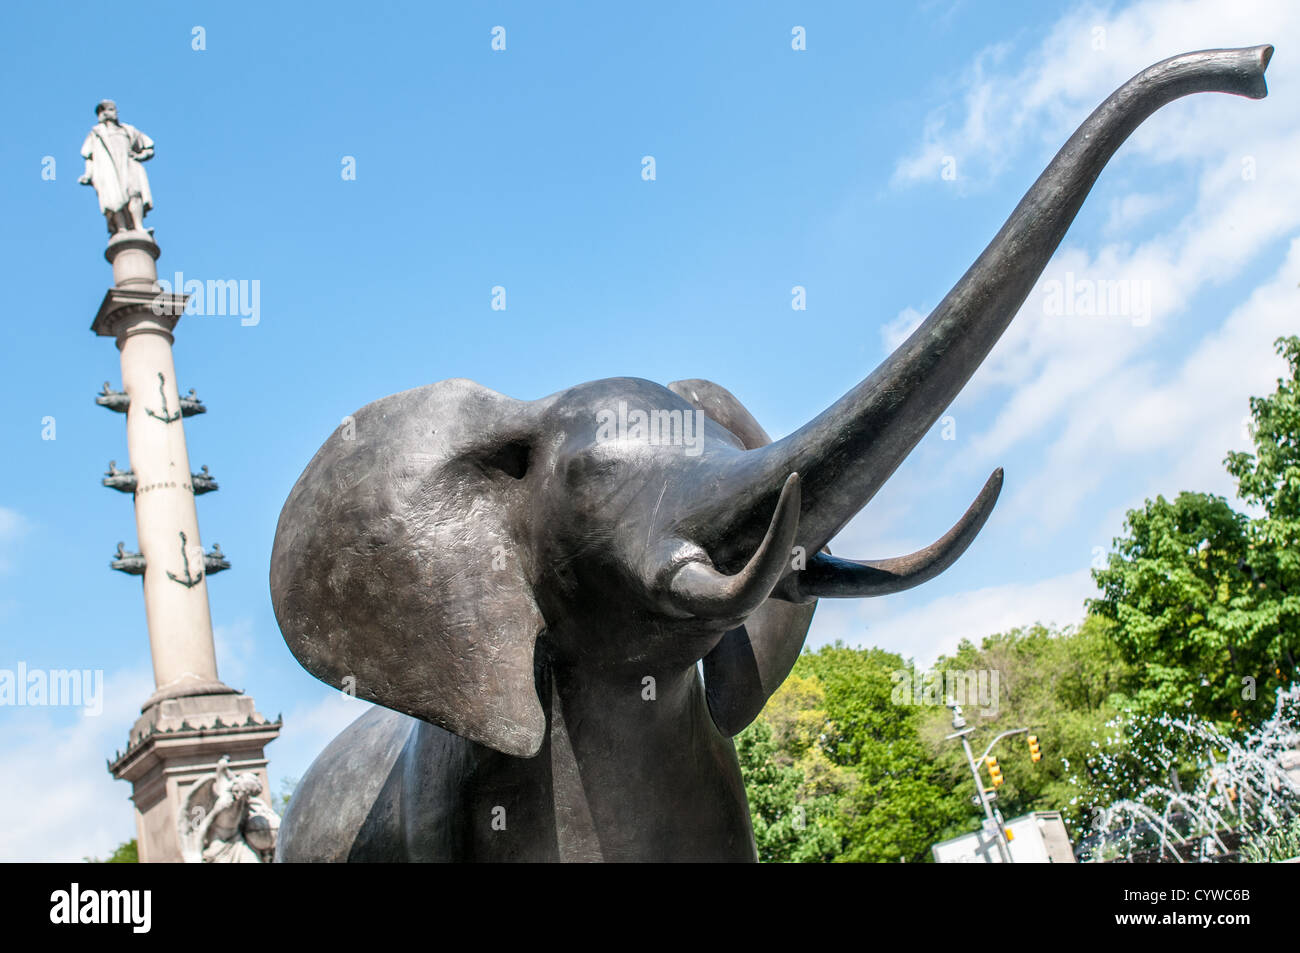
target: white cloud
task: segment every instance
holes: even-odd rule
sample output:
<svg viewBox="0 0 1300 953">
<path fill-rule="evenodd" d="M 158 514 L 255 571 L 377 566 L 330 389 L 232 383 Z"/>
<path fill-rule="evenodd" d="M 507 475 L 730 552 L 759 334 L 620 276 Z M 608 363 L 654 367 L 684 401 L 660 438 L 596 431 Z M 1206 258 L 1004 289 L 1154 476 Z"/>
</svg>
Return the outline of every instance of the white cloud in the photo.
<svg viewBox="0 0 1300 953">
<path fill-rule="evenodd" d="M 0 541 L 7 542 L 16 539 L 25 529 L 25 522 L 22 516 L 15 510 L 0 506 Z"/>
<path fill-rule="evenodd" d="M 912 307 L 906 307 L 891 321 L 886 323 L 881 329 L 882 342 L 887 352 L 891 352 L 904 342 L 921 323 L 926 316 Z"/>
<path fill-rule="evenodd" d="M 93 718 L 65 709 L 0 707 L 0 778 L 0 816 L 7 818 L 0 842 L 0 862 L 77 862 L 88 856 L 106 857 L 120 844 L 136 836 L 130 784 L 114 780 L 105 767 L 113 753 L 125 747 L 130 726 L 139 715 L 139 704 L 154 691 L 152 672 L 127 670 L 105 676 L 103 715 Z M 321 697 L 288 713 L 280 738 L 267 748 L 274 794 L 278 796 L 281 779 L 301 777 L 317 754 L 344 728 L 371 706 L 322 687 Z"/>
<path fill-rule="evenodd" d="M 0 817 L 6 818 L 0 845 L 0 861 L 77 862 L 88 856 L 106 857 L 120 844 L 136 836 L 130 784 L 114 780 L 105 768 L 107 760 L 126 745 L 129 727 L 139 715 L 139 703 L 153 691 L 152 672 L 125 670 L 105 677 L 103 714 L 94 718 L 63 709 L 35 708 L 2 708 L 0 714 L 5 725 L 0 753 Z"/>
<path fill-rule="evenodd" d="M 1158 347 L 1175 348 L 1181 330 L 1171 316 L 1156 314 L 1149 329 L 1094 319 L 1074 319 L 1080 328 L 1049 327 L 1051 320 L 1033 315 L 1008 346 L 1023 351 L 1008 358 L 1010 363 L 1020 364 L 1024 350 L 1038 350 L 1042 371 L 1025 373 L 991 427 L 975 439 L 976 458 L 992 459 L 1035 437 L 1043 441 L 1040 469 L 1017 480 L 1017 492 L 1004 503 L 1016 518 L 1048 531 L 1067 522 L 1106 475 L 1139 464 L 1164 470 L 1153 474 L 1153 484 L 1166 493 L 1195 488 L 1232 493 L 1220 464 L 1228 448 L 1244 446 L 1241 423 L 1248 411 L 1248 397 L 1269 393 L 1284 366 L 1270 346 L 1276 336 L 1297 331 L 1297 273 L 1300 269 L 1300 244 L 1294 240 L 1281 267 L 1197 344 L 1188 356 L 1172 367 L 1160 367 Z M 1196 257 L 1171 269 L 1170 287 L 1179 286 L 1184 297 L 1202 283 L 1205 272 Z M 1121 264 L 1118 255 L 1108 251 L 1114 270 L 1083 266 L 1076 276 L 1133 275 L 1133 260 Z M 1078 256 L 1068 254 L 1048 274 L 1061 274 Z M 1287 228 L 1292 235 L 1300 226 L 1300 204 Z M 1178 310 L 1189 311 L 1190 302 L 1182 302 Z M 998 370 L 998 354 L 989 358 Z M 1258 251 L 1263 239 L 1251 243 Z"/>
<path fill-rule="evenodd" d="M 1182 214 L 1161 232 L 1136 228 L 1174 194 L 1170 188 L 1153 195 L 1149 183 L 1167 171 L 1138 176 L 1142 186 L 1113 200 L 1111 225 L 1123 223 L 1129 234 L 1091 250 L 1063 244 L 1017 317 L 955 406 L 955 413 L 992 394 L 1001 408 L 990 425 L 972 434 L 970 449 L 955 462 L 962 476 L 988 470 L 1013 450 L 1028 449 L 1041 464 L 1035 473 L 1017 473 L 1016 488 L 1003 503 L 1004 516 L 1048 533 L 1074 519 L 1105 476 L 1157 451 L 1176 457 L 1167 464 L 1169 478 L 1203 475 L 1223 458 L 1224 420 L 1237 421 L 1246 412 L 1245 396 L 1272 389 L 1259 370 L 1276 365 L 1269 343 L 1293 319 L 1294 308 L 1280 292 L 1258 299 L 1251 319 L 1226 320 L 1191 360 L 1207 365 L 1200 372 L 1169 365 L 1167 354 L 1184 349 L 1188 316 L 1210 287 L 1235 279 L 1281 241 L 1300 234 L 1300 203 L 1287 200 L 1300 192 L 1300 112 L 1272 98 L 1259 103 L 1226 96 L 1197 96 L 1155 115 L 1124 148 L 1116 163 L 1131 162 L 1137 152 L 1150 164 L 1194 173 L 1182 189 Z M 980 56 L 973 67 L 985 89 L 966 101 L 966 149 L 1004 161 L 1045 139 L 1058 144 L 1101 98 L 1139 67 L 1177 51 L 1266 41 L 1300 49 L 1300 5 L 1269 2 L 1231 6 L 1154 0 L 1108 16 L 1088 7 L 1064 17 L 1018 71 L 998 73 L 993 67 L 1007 58 L 1001 47 Z M 1115 318 L 1051 313 L 1049 291 L 1063 287 L 1114 288 L 1120 281 L 1150 303 Z M 1285 90 L 1296 68 L 1281 60 L 1269 66 L 1269 84 Z M 1001 103 L 1007 114 L 995 125 L 981 118 L 989 103 Z M 915 157 L 933 146 L 933 129 L 927 129 Z M 1104 32 L 1104 49 L 1091 49 L 1094 27 Z M 1187 466 L 1193 445 L 1205 457 L 1200 466 Z M 1222 343 L 1230 337 L 1234 362 L 1223 361 Z"/>
<path fill-rule="evenodd" d="M 255 657 L 256 647 L 254 624 L 250 618 L 242 617 L 229 624 L 218 624 L 213 627 L 214 648 L 218 662 L 218 670 L 222 678 L 227 684 L 240 688 L 246 677 L 248 660 Z"/>
<path fill-rule="evenodd" d="M 943 156 L 954 157 L 959 188 L 984 186 L 1007 166 L 1011 157 L 1028 144 L 1054 152 L 1073 128 L 1117 86 L 1146 66 L 1177 53 L 1201 49 L 1273 43 L 1291 49 L 1300 9 L 1287 0 L 1240 0 L 1229 5 L 1217 0 L 1148 0 L 1112 14 L 1106 8 L 1085 4 L 1061 18 L 1036 48 L 1023 52 L 1000 43 L 981 52 L 970 65 L 947 81 L 955 96 L 960 89 L 962 117 L 953 121 L 950 106 L 942 107 L 927 117 L 919 146 L 897 162 L 892 182 L 898 187 L 940 179 Z M 1148 154 L 1170 158 L 1178 152 L 1199 153 L 1208 143 L 1224 141 L 1224 102 L 1205 97 L 1189 109 L 1196 114 L 1190 123 L 1186 115 L 1153 117 L 1135 136 L 1135 147 Z M 1293 67 L 1280 62 L 1269 78 L 1283 88 Z M 1206 122 L 1206 112 L 1216 113 L 1215 122 Z M 1004 69 L 1010 63 L 1024 64 L 1017 70 Z"/>
<path fill-rule="evenodd" d="M 943 596 L 915 608 L 899 609 L 897 600 L 821 600 L 816 612 L 813 647 L 842 639 L 846 644 L 875 646 L 915 659 L 921 666 L 928 666 L 941 654 L 951 653 L 964 637 L 977 643 L 988 635 L 1037 622 L 1062 626 L 1080 623 L 1084 612 L 1084 600 L 1098 594 L 1087 568 L 1063 575 L 1029 583 L 1010 583 Z"/>
<path fill-rule="evenodd" d="M 1106 236 L 1124 238 L 1134 228 L 1155 213 L 1163 210 L 1173 204 L 1177 197 L 1173 190 L 1157 193 L 1134 192 L 1117 199 L 1111 200 L 1109 207 L 1109 217 L 1103 229 Z"/>
<path fill-rule="evenodd" d="M 11 563 L 5 554 L 10 551 L 10 547 L 20 539 L 29 530 L 29 525 L 23 516 L 17 511 L 0 505 L 0 572 L 6 571 L 11 567 Z"/>
<path fill-rule="evenodd" d="M 968 175 L 967 164 L 990 166 L 997 172 L 1003 167 L 1006 153 L 993 148 L 1007 123 L 1017 126 L 1023 123 L 1009 107 L 1003 84 L 988 78 L 990 68 L 999 65 L 1008 51 L 1007 45 L 1002 44 L 983 50 L 957 81 L 963 91 L 964 119 L 954 128 L 950 126 L 949 109 L 943 108 L 935 111 L 926 119 L 922 145 L 913 153 L 897 162 L 893 178 L 895 185 L 938 179 L 946 171 L 964 182 Z"/>
<path fill-rule="evenodd" d="M 1028 541 L 1058 538 L 1059 531 L 1104 496 L 1106 480 L 1139 467 L 1151 495 L 1193 488 L 1231 495 L 1233 488 L 1220 463 L 1228 449 L 1248 446 L 1242 427 L 1249 396 L 1270 393 L 1283 366 L 1270 347 L 1276 335 L 1296 332 L 1300 269 L 1300 166 L 1300 112 L 1275 93 L 1261 103 L 1228 96 L 1196 96 L 1156 114 L 1126 145 L 1115 162 L 1149 166 L 1112 203 L 1103 243 L 1093 249 L 1063 244 L 1012 325 L 951 410 L 962 424 L 962 452 L 944 454 L 921 445 L 928 467 L 909 469 L 908 487 L 886 484 L 884 513 L 865 511 L 832 547 L 850 556 L 883 555 L 856 551 L 872 534 L 934 520 L 934 499 L 947 499 L 1014 453 L 1020 458 L 998 508 L 1000 525 L 1019 527 Z M 1300 49 L 1300 6 L 1282 1 L 1233 4 L 1149 0 L 1115 13 L 1084 6 L 1061 19 L 1037 48 L 1014 58 L 1004 45 L 984 51 L 961 77 L 960 119 L 940 112 L 925 122 L 920 144 L 895 167 L 896 186 L 939 178 L 939 155 L 954 154 L 966 186 L 988 182 L 1017 154 L 1050 155 L 1103 97 L 1139 69 L 1178 51 L 1271 43 L 1283 50 Z M 813 645 L 835 640 L 878 645 L 927 663 L 966 636 L 975 638 L 1035 621 L 1077 622 L 1095 589 L 1086 569 L 1061 576 L 944 595 L 912 608 L 915 595 L 853 604 L 823 600 L 814 624 Z M 1048 314 L 1047 281 L 1135 281 L 1151 292 L 1150 314 L 1095 317 Z M 1269 263 L 1282 241 L 1290 242 L 1284 263 L 1188 351 L 1186 326 L 1209 289 Z M 1119 533 L 1125 508 L 1140 504 L 1140 498 L 1116 504 L 1113 493 L 1088 532 L 1098 538 L 1061 540 L 1085 553 Z M 1283 56 L 1270 65 L 1267 81 L 1275 91 L 1292 88 L 1300 72 Z M 886 344 L 897 344 L 916 312 L 909 307 L 881 332 Z M 990 422 L 971 409 L 985 398 L 1000 408 Z M 1164 212 L 1159 231 L 1149 228 L 1156 212 Z"/>
<path fill-rule="evenodd" d="M 1204 488 L 1227 494 L 1234 490 L 1221 462 L 1228 449 L 1252 449 L 1248 431 L 1249 397 L 1271 393 L 1287 367 L 1271 346 L 1276 337 L 1300 332 L 1300 237 L 1293 239 L 1279 271 L 1231 313 L 1219 329 L 1205 337 L 1174 374 L 1149 389 L 1113 421 L 1114 444 L 1120 452 L 1140 453 L 1155 445 L 1169 452 L 1172 467 L 1169 478 L 1171 488 Z"/>
<path fill-rule="evenodd" d="M 371 708 L 371 704 L 322 685 L 313 701 L 298 706 L 284 716 L 284 726 L 278 739 L 267 751 L 273 775 L 272 784 L 278 796 L 281 781 L 287 779 L 300 780 L 317 756 L 342 730 Z"/>
</svg>

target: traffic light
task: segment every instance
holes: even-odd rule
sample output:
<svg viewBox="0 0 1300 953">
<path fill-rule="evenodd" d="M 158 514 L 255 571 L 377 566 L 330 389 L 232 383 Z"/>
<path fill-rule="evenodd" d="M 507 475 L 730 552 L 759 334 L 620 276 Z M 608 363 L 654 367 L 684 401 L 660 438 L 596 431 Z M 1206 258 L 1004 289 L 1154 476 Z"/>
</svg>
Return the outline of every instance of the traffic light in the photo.
<svg viewBox="0 0 1300 953">
<path fill-rule="evenodd" d="M 1032 762 L 1036 762 L 1040 761 L 1042 756 L 1038 740 L 1036 735 L 1029 735 L 1027 739 Z"/>
<path fill-rule="evenodd" d="M 995 788 L 999 787 L 1005 782 L 995 756 L 987 756 L 985 761 L 992 783 Z"/>
</svg>

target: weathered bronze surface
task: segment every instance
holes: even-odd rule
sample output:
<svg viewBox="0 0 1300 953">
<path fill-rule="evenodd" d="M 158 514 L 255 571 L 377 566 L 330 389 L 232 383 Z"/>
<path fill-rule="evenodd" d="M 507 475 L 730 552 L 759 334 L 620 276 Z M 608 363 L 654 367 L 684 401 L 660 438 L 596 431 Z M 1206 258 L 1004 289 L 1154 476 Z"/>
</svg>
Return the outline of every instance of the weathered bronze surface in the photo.
<svg viewBox="0 0 1300 953">
<path fill-rule="evenodd" d="M 295 485 L 278 521 L 270 577 L 275 612 L 288 645 L 307 670 L 328 683 L 383 706 L 362 716 L 325 750 L 302 781 L 282 822 L 279 860 L 754 860 L 755 852 L 744 790 L 731 737 L 751 721 L 788 673 L 804 641 L 816 597 L 861 597 L 898 591 L 932 578 L 959 557 L 985 522 L 1002 484 L 999 469 L 951 531 L 926 550 L 896 559 L 854 562 L 823 550 L 884 483 L 963 387 L 1017 313 L 1107 161 L 1131 132 L 1158 107 L 1192 92 L 1219 91 L 1260 99 L 1271 46 L 1190 53 L 1157 63 L 1122 86 L 1083 123 L 1036 181 L 986 250 L 920 327 L 870 376 L 797 432 L 774 443 L 730 392 L 706 381 L 599 380 L 535 401 L 517 401 L 465 380 L 444 381 L 372 402 L 327 440 Z"/>
</svg>

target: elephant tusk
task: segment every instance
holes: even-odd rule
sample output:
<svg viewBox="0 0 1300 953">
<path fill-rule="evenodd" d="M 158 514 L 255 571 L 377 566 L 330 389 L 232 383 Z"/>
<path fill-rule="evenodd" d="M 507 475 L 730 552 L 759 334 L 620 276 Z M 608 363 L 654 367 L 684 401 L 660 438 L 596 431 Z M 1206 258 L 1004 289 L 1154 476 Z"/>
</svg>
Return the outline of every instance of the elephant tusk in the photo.
<svg viewBox="0 0 1300 953">
<path fill-rule="evenodd" d="M 805 602 L 815 598 L 853 598 L 879 596 L 908 589 L 932 579 L 953 564 L 969 546 L 990 516 L 1003 484 L 1003 470 L 999 467 L 992 474 L 977 497 L 959 521 L 941 538 L 929 546 L 906 556 L 880 560 L 861 561 L 838 558 L 825 553 L 817 553 L 810 559 L 806 569 L 791 576 L 789 588 L 793 590 L 790 601 Z"/>
<path fill-rule="evenodd" d="M 785 482 L 764 538 L 744 568 L 734 575 L 723 574 L 707 561 L 693 560 L 682 564 L 672 577 L 668 586 L 669 598 L 674 607 L 696 617 L 711 618 L 743 618 L 758 608 L 768 597 L 787 569 L 798 526 L 801 498 L 799 475 L 792 472 Z"/>
</svg>

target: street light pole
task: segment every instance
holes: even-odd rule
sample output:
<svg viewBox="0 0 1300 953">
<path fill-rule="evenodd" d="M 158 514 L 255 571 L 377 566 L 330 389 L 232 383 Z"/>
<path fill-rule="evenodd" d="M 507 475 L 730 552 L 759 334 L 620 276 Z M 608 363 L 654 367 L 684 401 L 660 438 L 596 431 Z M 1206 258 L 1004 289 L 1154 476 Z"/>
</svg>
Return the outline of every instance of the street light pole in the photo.
<svg viewBox="0 0 1300 953">
<path fill-rule="evenodd" d="M 946 737 L 950 739 L 960 737 L 963 748 L 976 785 L 977 797 L 987 820 L 987 826 L 997 832 L 997 847 L 1004 863 L 1013 863 L 1010 853 L 1009 844 L 1005 838 L 1005 833 L 994 816 L 991 804 L 984 792 L 983 783 L 970 745 L 966 736 L 976 729 L 968 728 Z"/>
<path fill-rule="evenodd" d="M 974 778 L 979 802 L 984 811 L 989 826 L 996 831 L 998 848 L 1004 863 L 1013 863 L 1008 840 L 1000 816 L 996 816 L 990 801 L 984 791 L 982 779 L 967 736 L 976 730 L 972 727 L 968 728 L 959 706 L 954 702 L 949 705 L 953 712 L 952 726 L 958 731 L 945 737 L 947 741 L 959 737 Z M 1026 727 L 1002 732 L 991 740 L 980 760 L 983 761 L 999 740 L 1012 735 L 1026 732 L 1030 729 Z"/>
</svg>

